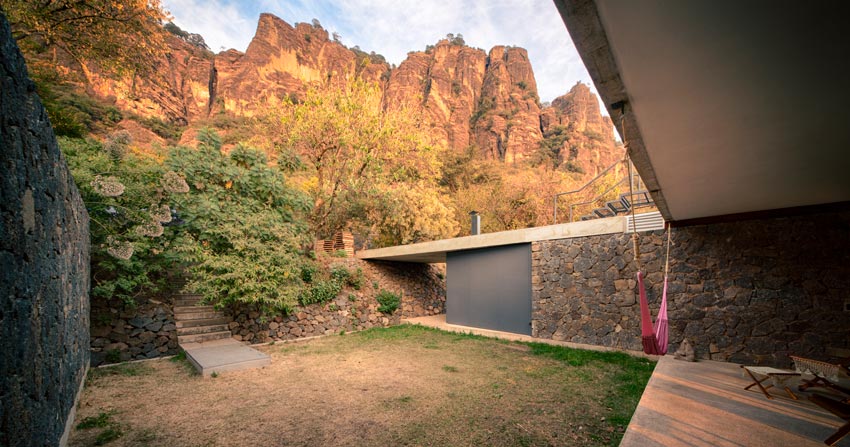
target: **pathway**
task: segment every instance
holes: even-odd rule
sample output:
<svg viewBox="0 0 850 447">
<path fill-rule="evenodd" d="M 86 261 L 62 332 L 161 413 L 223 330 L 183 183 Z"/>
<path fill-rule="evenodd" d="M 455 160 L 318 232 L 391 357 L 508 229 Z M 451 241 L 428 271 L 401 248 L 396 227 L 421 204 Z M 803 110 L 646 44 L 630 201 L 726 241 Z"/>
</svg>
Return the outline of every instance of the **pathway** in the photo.
<svg viewBox="0 0 850 447">
<path fill-rule="evenodd" d="M 271 360 L 269 356 L 233 339 L 224 314 L 211 306 L 199 305 L 200 295 L 186 294 L 182 295 L 174 295 L 174 315 L 177 328 L 179 346 L 186 354 L 188 360 L 203 376 L 271 365 Z"/>
</svg>

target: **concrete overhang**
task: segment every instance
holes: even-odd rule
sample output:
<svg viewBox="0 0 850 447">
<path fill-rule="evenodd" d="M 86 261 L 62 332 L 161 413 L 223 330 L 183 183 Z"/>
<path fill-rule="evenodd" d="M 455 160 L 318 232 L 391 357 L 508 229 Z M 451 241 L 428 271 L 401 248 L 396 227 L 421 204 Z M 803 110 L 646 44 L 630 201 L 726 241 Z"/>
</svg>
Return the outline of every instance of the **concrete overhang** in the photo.
<svg viewBox="0 0 850 447">
<path fill-rule="evenodd" d="M 850 201 L 850 90 L 847 85 L 850 62 L 850 41 L 844 36 L 850 2 L 747 1 L 739 2 L 616 0 L 554 0 L 561 16 L 620 134 L 628 143 L 629 153 L 665 219 L 676 221 Z M 625 102 L 625 118 L 612 104 Z"/>
<path fill-rule="evenodd" d="M 356 258 L 368 260 L 396 261 L 422 263 L 446 263 L 446 254 L 450 252 L 548 240 L 617 233 L 622 233 L 626 230 L 627 222 L 625 215 L 609 218 L 539 227 L 491 233 L 391 247 L 358 251 Z"/>
</svg>

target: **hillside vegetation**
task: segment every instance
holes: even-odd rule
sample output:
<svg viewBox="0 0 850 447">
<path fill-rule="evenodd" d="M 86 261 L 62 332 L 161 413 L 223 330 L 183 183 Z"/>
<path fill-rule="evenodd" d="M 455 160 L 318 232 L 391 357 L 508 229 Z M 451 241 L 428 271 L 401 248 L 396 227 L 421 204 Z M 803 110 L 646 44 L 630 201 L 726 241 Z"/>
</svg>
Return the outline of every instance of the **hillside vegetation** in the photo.
<svg viewBox="0 0 850 447">
<path fill-rule="evenodd" d="M 263 15 L 249 52 L 211 53 L 201 37 L 164 22 L 166 16 L 158 2 L 101 0 L 34 2 L 0 0 L 28 62 L 30 71 L 92 217 L 93 296 L 105 299 L 119 298 L 126 302 L 169 286 L 174 276 L 189 275 L 189 286 L 214 302 L 250 301 L 287 309 L 297 304 L 306 287 L 301 271 L 312 269 L 312 242 L 341 230 L 353 232 L 359 247 L 379 247 L 467 235 L 469 211 L 481 212 L 484 231 L 490 232 L 550 224 L 553 195 L 580 185 L 623 155 L 613 138 L 610 120 L 600 115 L 596 97 L 581 83 L 549 105 L 540 104 L 526 51 L 515 47 L 496 47 L 489 53 L 465 46 L 460 34 L 413 53 L 399 67 L 389 66 L 381 55 L 344 47 L 317 23 L 291 26 L 274 16 Z"/>
</svg>

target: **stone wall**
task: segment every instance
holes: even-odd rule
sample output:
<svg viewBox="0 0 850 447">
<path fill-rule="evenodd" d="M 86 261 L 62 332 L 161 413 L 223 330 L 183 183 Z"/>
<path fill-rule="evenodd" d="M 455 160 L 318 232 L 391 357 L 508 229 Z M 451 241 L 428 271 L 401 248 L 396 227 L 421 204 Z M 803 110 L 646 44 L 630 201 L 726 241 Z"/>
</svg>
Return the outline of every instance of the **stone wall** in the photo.
<svg viewBox="0 0 850 447">
<path fill-rule="evenodd" d="M 673 228 L 668 291 L 671 351 L 686 337 L 694 343 L 700 357 L 733 362 L 789 366 L 788 353 L 824 359 L 826 347 L 850 348 L 850 314 L 844 308 L 850 295 L 850 212 L 831 212 L 820 214 Z M 634 280 L 636 271 L 631 236 L 620 234 L 538 242 L 532 245 L 533 297 L 533 336 L 636 350 L 641 350 L 639 308 Z M 665 232 L 657 231 L 640 234 L 640 251 L 652 313 L 657 313 L 663 282 Z"/>
<path fill-rule="evenodd" d="M 255 306 L 242 305 L 229 307 L 227 312 L 234 320 L 228 325 L 235 339 L 252 343 L 259 343 L 277 340 L 285 340 L 379 327 L 383 327 L 400 324 L 400 319 L 444 313 L 445 304 L 445 290 L 444 273 L 439 266 L 426 264 L 369 262 L 351 258 L 343 258 L 332 261 L 331 265 L 343 264 L 351 271 L 361 268 L 364 274 L 363 286 L 358 290 L 348 286 L 333 300 L 296 309 L 291 315 L 265 315 Z M 383 289 L 402 295 L 401 307 L 390 315 L 379 312 L 376 294 Z"/>
<path fill-rule="evenodd" d="M 105 301 L 96 301 L 92 303 L 91 318 L 91 365 L 96 366 L 106 363 L 112 363 L 152 358 L 161 356 L 178 354 L 177 332 L 173 314 L 173 306 L 170 300 L 149 298 L 140 300 L 134 308 L 125 306 L 119 300 Z"/>
<path fill-rule="evenodd" d="M 65 442 L 76 399 L 89 363 L 89 260 L 88 215 L 58 147 L 50 124 L 26 70 L 23 58 L 11 36 L 9 26 L 4 16 L 0 12 L 0 291 L 0 440 L 2 446 L 60 445 Z"/>
</svg>

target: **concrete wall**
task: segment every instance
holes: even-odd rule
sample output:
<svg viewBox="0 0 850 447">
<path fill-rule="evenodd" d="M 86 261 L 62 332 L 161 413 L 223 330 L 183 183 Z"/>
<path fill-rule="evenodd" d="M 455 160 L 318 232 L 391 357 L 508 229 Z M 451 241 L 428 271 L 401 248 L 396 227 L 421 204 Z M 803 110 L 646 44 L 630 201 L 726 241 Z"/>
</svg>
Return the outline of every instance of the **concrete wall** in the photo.
<svg viewBox="0 0 850 447">
<path fill-rule="evenodd" d="M 843 310 L 850 296 L 850 212 L 832 212 L 821 214 L 674 228 L 669 287 L 668 291 L 671 351 L 686 337 L 694 343 L 700 357 L 734 362 L 789 365 L 788 353 L 824 359 L 826 347 L 850 348 L 850 312 Z M 640 350 L 640 323 L 635 284 L 635 269 L 630 235 L 604 235 L 539 242 L 533 245 L 533 335 L 537 337 Z M 640 248 L 652 312 L 657 312 L 663 280 L 664 231 L 640 234 Z"/>
<path fill-rule="evenodd" d="M 6 18 L 0 14 L 0 170 L 0 332 L 0 446 L 51 446 L 61 444 L 73 418 L 74 405 L 89 363 L 89 257 L 88 216 L 56 143 L 52 129 L 32 83 L 27 77 L 23 58 L 11 36 Z"/>
</svg>

